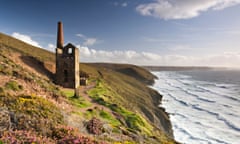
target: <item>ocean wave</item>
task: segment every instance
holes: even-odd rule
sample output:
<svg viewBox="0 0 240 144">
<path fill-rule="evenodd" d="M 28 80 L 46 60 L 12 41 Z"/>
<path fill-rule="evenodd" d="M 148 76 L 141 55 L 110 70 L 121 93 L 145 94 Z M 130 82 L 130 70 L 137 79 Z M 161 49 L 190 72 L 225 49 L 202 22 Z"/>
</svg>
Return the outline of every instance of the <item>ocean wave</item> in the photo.
<svg viewBox="0 0 240 144">
<path fill-rule="evenodd" d="M 206 112 L 207 113 L 211 115 L 214 115 L 217 119 L 218 120 L 222 121 L 230 128 L 240 132 L 240 127 L 238 127 L 229 121 L 227 120 L 218 113 L 207 110 L 194 105 L 192 107 L 197 110 Z"/>
<path fill-rule="evenodd" d="M 174 135 L 177 141 L 188 144 L 194 143 L 198 144 L 203 143 L 214 143 L 235 144 L 239 144 L 240 130 L 239 124 L 240 118 L 240 111 L 239 107 L 240 103 L 240 98 L 239 96 L 240 92 L 236 85 L 230 84 L 218 83 L 214 83 L 203 81 L 199 81 L 192 79 L 192 77 L 179 74 L 176 72 L 162 72 L 158 73 L 153 73 L 159 77 L 154 86 L 163 96 L 163 100 L 161 106 L 165 108 L 168 113 L 170 113 L 170 119 L 173 124 Z"/>
<path fill-rule="evenodd" d="M 182 137 L 180 138 L 189 142 L 187 143 L 193 143 L 197 142 L 204 143 L 208 143 L 208 140 L 203 138 L 195 137 L 191 134 L 191 132 L 183 128 L 179 127 L 176 125 L 175 124 L 175 129 L 179 131 L 185 135 L 180 136 Z"/>
</svg>

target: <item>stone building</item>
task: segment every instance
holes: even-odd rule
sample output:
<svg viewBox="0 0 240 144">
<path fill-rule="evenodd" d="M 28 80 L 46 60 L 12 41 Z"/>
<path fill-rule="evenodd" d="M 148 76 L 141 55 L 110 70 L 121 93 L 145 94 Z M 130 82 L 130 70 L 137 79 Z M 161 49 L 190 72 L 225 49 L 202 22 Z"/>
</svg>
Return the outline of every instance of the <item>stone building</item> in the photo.
<svg viewBox="0 0 240 144">
<path fill-rule="evenodd" d="M 64 45 L 63 25 L 61 22 L 58 22 L 57 40 L 56 55 L 56 71 L 55 80 L 57 84 L 67 88 L 75 88 L 75 89 L 79 87 L 80 83 L 79 63 L 79 50 L 75 46 L 70 43 L 65 46 Z"/>
</svg>

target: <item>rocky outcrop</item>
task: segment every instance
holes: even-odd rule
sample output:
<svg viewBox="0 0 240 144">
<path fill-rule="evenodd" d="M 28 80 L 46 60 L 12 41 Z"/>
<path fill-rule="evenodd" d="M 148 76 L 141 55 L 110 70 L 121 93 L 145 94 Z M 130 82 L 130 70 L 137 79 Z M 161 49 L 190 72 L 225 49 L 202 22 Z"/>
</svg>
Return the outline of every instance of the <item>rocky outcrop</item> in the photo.
<svg viewBox="0 0 240 144">
<path fill-rule="evenodd" d="M 3 107 L 1 108 L 0 109 L 0 134 L 1 134 L 5 131 L 10 130 L 12 126 L 11 118 L 11 114 L 9 110 L 8 112 L 8 109 L 4 107 Z"/>
</svg>

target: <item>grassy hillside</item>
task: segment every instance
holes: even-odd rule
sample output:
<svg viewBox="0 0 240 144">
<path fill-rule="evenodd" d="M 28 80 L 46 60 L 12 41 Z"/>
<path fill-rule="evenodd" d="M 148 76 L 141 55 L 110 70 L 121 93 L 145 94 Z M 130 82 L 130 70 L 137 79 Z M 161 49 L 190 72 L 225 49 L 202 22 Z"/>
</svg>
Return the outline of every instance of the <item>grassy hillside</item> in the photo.
<svg viewBox="0 0 240 144">
<path fill-rule="evenodd" d="M 0 118 L 0 141 L 11 143 L 6 137 L 11 137 L 13 141 L 19 142 L 23 139 L 26 143 L 35 138 L 35 142 L 54 143 L 71 143 L 75 142 L 80 143 L 152 143 L 176 143 L 172 138 L 172 128 L 168 116 L 163 109 L 156 107 L 161 101 L 161 95 L 147 86 L 147 84 L 152 84 L 155 77 L 150 73 L 144 69 L 133 65 L 107 64 L 94 64 L 80 63 L 80 70 L 88 73 L 90 78 L 88 87 L 81 87 L 78 91 L 79 97 L 74 97 L 74 90 L 70 89 L 65 89 L 54 84 L 53 81 L 53 75 L 55 71 L 55 54 L 39 48 L 31 46 L 25 43 L 0 33 L 0 107 L 0 114 L 3 118 Z"/>
</svg>

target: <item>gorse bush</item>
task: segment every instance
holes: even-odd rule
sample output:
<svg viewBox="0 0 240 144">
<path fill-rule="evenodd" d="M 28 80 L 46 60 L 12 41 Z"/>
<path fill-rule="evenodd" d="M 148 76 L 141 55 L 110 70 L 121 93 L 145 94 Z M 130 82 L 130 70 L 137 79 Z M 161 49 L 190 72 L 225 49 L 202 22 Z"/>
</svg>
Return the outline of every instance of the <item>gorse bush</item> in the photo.
<svg viewBox="0 0 240 144">
<path fill-rule="evenodd" d="M 52 129 L 55 125 L 62 124 L 64 123 L 63 118 L 61 114 L 61 112 L 53 103 L 49 101 L 44 98 L 34 95 L 35 94 L 29 95 L 18 95 L 16 96 L 9 93 L 3 94 L 0 93 L 0 107 L 7 107 L 10 112 L 12 112 L 12 118 L 11 122 L 13 123 L 14 129 L 21 130 L 33 130 L 44 136 L 51 134 Z"/>
</svg>

